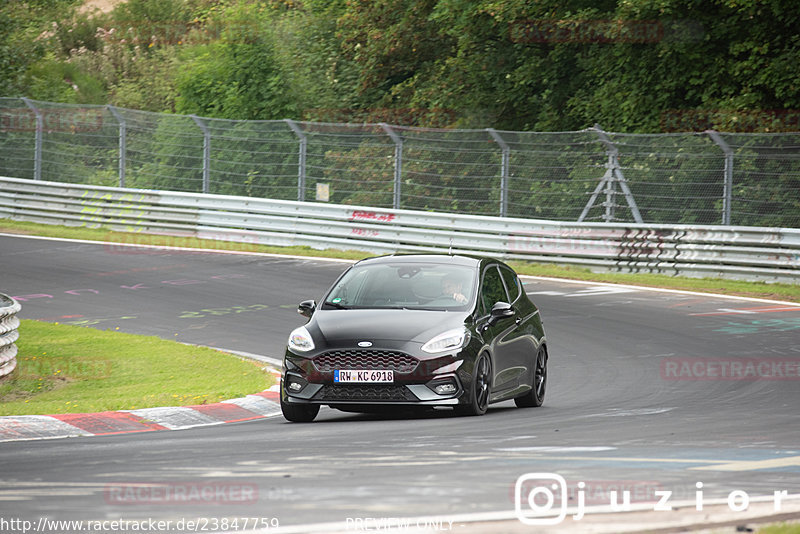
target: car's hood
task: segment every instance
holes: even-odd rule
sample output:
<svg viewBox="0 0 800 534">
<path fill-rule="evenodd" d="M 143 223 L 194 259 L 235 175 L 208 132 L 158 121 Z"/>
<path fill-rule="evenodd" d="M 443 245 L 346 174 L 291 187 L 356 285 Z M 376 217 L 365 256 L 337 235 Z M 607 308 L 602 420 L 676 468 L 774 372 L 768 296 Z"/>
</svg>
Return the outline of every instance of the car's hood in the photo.
<svg viewBox="0 0 800 534">
<path fill-rule="evenodd" d="M 328 346 L 352 346 L 359 341 L 368 341 L 377 345 L 383 341 L 393 341 L 392 345 L 404 342 L 412 342 L 425 343 L 433 337 L 447 330 L 463 325 L 467 312 L 366 309 L 362 310 L 318 310 L 307 327 L 314 337 L 321 336 Z"/>
</svg>

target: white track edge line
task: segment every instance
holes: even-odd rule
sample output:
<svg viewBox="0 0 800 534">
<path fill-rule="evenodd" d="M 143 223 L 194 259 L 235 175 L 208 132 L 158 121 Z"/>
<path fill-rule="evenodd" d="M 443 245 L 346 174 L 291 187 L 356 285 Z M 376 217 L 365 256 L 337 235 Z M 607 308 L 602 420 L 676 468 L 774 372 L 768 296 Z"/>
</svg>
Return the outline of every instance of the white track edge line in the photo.
<svg viewBox="0 0 800 534">
<path fill-rule="evenodd" d="M 755 297 L 750 297 L 717 293 L 709 293 L 685 290 L 626 284 L 622 284 L 606 282 L 597 282 L 531 275 L 526 275 L 520 274 L 519 277 L 525 279 L 532 279 L 556 282 L 560 282 L 589 285 L 616 288 L 624 288 L 636 290 L 655 292 L 660 292 L 689 295 L 693 296 L 712 297 L 734 300 L 755 302 L 773 304 L 786 305 L 800 308 L 800 303 L 796 302 L 767 299 Z"/>
</svg>

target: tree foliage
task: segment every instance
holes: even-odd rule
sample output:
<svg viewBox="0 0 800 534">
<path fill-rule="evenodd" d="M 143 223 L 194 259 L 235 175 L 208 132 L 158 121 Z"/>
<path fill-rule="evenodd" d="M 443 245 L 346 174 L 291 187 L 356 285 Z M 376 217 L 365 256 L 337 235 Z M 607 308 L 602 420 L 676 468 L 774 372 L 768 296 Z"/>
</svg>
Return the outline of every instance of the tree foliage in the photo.
<svg viewBox="0 0 800 534">
<path fill-rule="evenodd" d="M 599 123 L 606 129 L 624 132 L 718 129 L 772 131 L 785 129 L 800 107 L 800 34 L 800 4 L 792 0 L 483 0 L 162 0 L 127 0 L 109 14 L 79 13 L 77 0 L 30 0 L 0 4 L 0 94 L 75 102 L 114 103 L 154 111 L 179 111 L 224 118 L 293 119 L 364 122 L 402 122 L 408 125 L 554 131 L 577 130 Z M 741 112 L 761 112 L 772 118 L 755 127 L 741 123 Z"/>
<path fill-rule="evenodd" d="M 245 119 L 265 119 L 297 116 L 296 102 L 289 91 L 281 67 L 276 60 L 272 36 L 268 27 L 261 27 L 257 33 L 240 41 L 240 37 L 224 32 L 222 41 L 195 47 L 191 56 L 183 65 L 177 84 L 179 94 L 176 108 L 179 113 L 192 113 L 209 117 L 223 117 Z"/>
</svg>

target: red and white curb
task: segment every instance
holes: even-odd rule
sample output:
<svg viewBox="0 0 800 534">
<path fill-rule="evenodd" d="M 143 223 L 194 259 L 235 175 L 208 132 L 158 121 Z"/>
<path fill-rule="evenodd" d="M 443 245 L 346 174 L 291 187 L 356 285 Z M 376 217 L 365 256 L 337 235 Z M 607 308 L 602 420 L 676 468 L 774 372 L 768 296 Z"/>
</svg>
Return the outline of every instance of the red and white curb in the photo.
<svg viewBox="0 0 800 534">
<path fill-rule="evenodd" d="M 42 415 L 12 416 L 0 416 L 0 442 L 107 435 L 167 430 L 175 430 L 267 418 L 281 414 L 279 402 L 279 388 L 277 384 L 265 391 L 244 397 L 210 404 L 174 407 L 162 407 L 92 413 Z M 281 374 L 272 371 L 277 376 L 279 384 Z"/>
</svg>

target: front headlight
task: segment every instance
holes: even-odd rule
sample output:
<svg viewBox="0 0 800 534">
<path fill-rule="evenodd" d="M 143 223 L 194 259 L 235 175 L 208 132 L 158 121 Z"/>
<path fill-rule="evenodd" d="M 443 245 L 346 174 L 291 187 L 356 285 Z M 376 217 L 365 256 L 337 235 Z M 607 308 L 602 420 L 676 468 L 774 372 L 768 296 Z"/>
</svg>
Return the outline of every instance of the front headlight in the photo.
<svg viewBox="0 0 800 534">
<path fill-rule="evenodd" d="M 424 344 L 421 348 L 424 352 L 431 353 L 436 353 L 457 350 L 467 345 L 470 339 L 469 331 L 462 326 L 461 328 L 450 330 L 436 336 Z"/>
<path fill-rule="evenodd" d="M 307 352 L 313 350 L 315 347 L 311 336 L 305 327 L 299 327 L 290 334 L 288 341 L 289 348 L 298 352 Z"/>
</svg>

